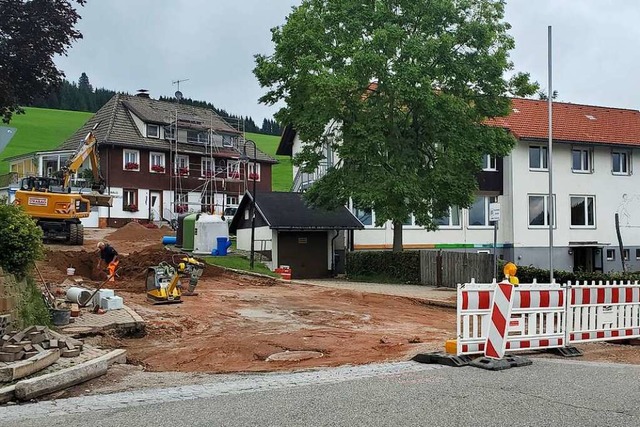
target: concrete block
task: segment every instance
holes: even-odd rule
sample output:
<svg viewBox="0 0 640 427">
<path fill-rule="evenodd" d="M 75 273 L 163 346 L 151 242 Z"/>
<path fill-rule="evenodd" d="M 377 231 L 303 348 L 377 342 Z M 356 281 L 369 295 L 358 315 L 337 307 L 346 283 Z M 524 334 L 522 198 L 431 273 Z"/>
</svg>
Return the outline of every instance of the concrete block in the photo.
<svg viewBox="0 0 640 427">
<path fill-rule="evenodd" d="M 71 386 L 78 384 L 105 374 L 108 368 L 108 363 L 106 359 L 99 358 L 78 365 L 73 367 L 18 382 L 15 387 L 15 395 L 18 400 L 28 400 L 40 396 L 64 389 Z"/>
<path fill-rule="evenodd" d="M 0 368 L 0 381 L 5 382 L 15 381 L 15 380 L 26 377 L 47 367 L 56 362 L 60 356 L 60 351 L 56 349 L 41 353 L 39 353 L 26 360 L 18 362 L 8 366 Z"/>
<path fill-rule="evenodd" d="M 93 305 L 96 306 L 100 306 L 102 298 L 108 298 L 116 296 L 114 290 L 110 289 L 101 289 L 94 295 L 93 300 Z"/>
<path fill-rule="evenodd" d="M 16 359 L 15 358 L 16 353 L 10 352 L 12 353 L 4 352 L 0 352 L 0 362 L 12 362 Z"/>
<path fill-rule="evenodd" d="M 21 351 L 25 348 L 21 345 L 13 344 L 6 344 L 2 347 L 1 351 L 5 353 L 17 353 Z"/>
<path fill-rule="evenodd" d="M 40 352 L 44 352 L 45 351 L 43 347 L 38 344 L 34 344 L 33 346 L 34 350 L 40 353 Z"/>
<path fill-rule="evenodd" d="M 38 344 L 44 341 L 45 340 L 45 336 L 42 332 L 34 331 L 35 332 L 30 332 L 28 335 L 28 340 L 33 344 Z"/>
<path fill-rule="evenodd" d="M 51 349 L 52 348 L 58 348 L 58 340 L 56 339 L 51 339 L 49 343 Z"/>
<path fill-rule="evenodd" d="M 76 348 L 72 350 L 66 349 L 62 351 L 62 355 L 61 356 L 66 358 L 75 357 L 79 356 L 81 352 L 82 351 L 78 348 Z"/>
<path fill-rule="evenodd" d="M 11 385 L 11 386 L 0 388 L 0 404 L 6 403 L 11 401 L 14 400 L 15 385 Z"/>
<path fill-rule="evenodd" d="M 116 296 L 112 296 L 114 297 L 110 297 L 102 298 L 100 301 L 100 308 L 101 308 L 108 311 L 109 310 L 114 310 L 121 309 L 125 306 L 124 305 L 122 297 Z"/>
</svg>

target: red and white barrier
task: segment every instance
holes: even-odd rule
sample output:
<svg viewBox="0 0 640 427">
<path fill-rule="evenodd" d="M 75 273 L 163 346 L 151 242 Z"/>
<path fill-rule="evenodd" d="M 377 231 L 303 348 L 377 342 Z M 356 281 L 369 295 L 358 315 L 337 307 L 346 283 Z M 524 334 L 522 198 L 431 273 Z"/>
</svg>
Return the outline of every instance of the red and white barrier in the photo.
<svg viewBox="0 0 640 427">
<path fill-rule="evenodd" d="M 504 351 L 520 351 L 563 347 L 565 343 L 565 302 L 566 290 L 553 282 L 552 284 L 528 284 L 512 287 L 511 304 L 511 312 L 500 311 L 508 322 L 503 323 L 507 328 L 505 336 L 506 340 Z M 484 353 L 492 322 L 492 306 L 497 283 L 481 284 L 472 282 L 458 286 L 457 323 L 457 356 Z M 487 347 L 487 357 L 501 357 L 499 353 L 492 353 L 497 347 L 492 343 L 493 350 Z"/>
<path fill-rule="evenodd" d="M 604 341 L 621 339 L 640 338 L 640 285 L 636 282 L 615 282 L 569 283 L 571 296 L 567 309 L 568 315 L 567 342 L 571 344 L 596 341 Z"/>
<path fill-rule="evenodd" d="M 507 340 L 508 324 L 510 323 L 512 304 L 513 286 L 511 283 L 503 281 L 496 286 L 494 290 L 494 296 L 491 310 L 490 321 L 484 353 L 486 357 L 499 359 L 503 358 L 507 345 Z"/>
</svg>

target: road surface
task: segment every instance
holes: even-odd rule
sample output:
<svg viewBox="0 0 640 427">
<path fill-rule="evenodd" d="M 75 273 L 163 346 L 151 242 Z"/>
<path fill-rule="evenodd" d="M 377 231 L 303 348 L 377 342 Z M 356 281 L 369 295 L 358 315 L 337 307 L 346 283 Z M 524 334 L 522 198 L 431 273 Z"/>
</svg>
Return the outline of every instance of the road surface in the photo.
<svg viewBox="0 0 640 427">
<path fill-rule="evenodd" d="M 640 420 L 640 366 L 560 360 L 535 359 L 532 366 L 493 372 L 470 367 L 453 368 L 406 362 L 335 368 L 292 373 L 237 375 L 223 375 L 216 383 L 160 389 L 150 389 L 106 395 L 90 396 L 4 407 L 0 407 L 0 425 L 5 426 L 230 426 L 579 426 L 639 426 Z"/>
</svg>

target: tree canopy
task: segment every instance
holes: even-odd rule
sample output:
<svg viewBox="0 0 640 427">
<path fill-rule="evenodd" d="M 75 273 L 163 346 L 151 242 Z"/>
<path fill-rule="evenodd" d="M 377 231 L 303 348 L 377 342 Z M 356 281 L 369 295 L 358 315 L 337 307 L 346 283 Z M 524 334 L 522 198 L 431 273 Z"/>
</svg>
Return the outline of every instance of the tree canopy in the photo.
<svg viewBox="0 0 640 427">
<path fill-rule="evenodd" d="M 75 4 L 82 6 L 86 0 L 0 0 L 0 113 L 5 123 L 9 122 L 13 114 L 22 112 L 20 105 L 30 105 L 36 98 L 46 96 L 52 88 L 60 83 L 64 73 L 57 69 L 53 61 L 54 55 L 64 55 L 73 41 L 83 37 L 74 27 L 80 17 L 75 8 Z"/>
<path fill-rule="evenodd" d="M 256 55 L 255 76 L 267 91 L 260 101 L 272 105 L 280 101 L 286 102 L 275 116 L 277 122 L 294 126 L 304 145 L 294 162 L 310 172 L 323 160 L 323 148 L 329 144 L 340 162 L 304 194 L 311 203 L 329 208 L 344 205 L 350 197 L 356 205 L 374 209 L 377 224 L 390 220 L 394 223 L 394 250 L 402 249 L 402 223 L 413 213 L 417 223 L 429 229 L 436 229 L 435 219 L 445 216 L 450 205 L 465 207 L 472 202 L 477 185 L 476 175 L 481 169 L 484 155 L 505 156 L 516 142 L 504 129 L 482 125 L 489 118 L 508 115 L 511 96 L 527 96 L 537 91 L 537 84 L 530 83 L 528 74 L 514 72 L 508 53 L 515 45 L 507 31 L 511 26 L 504 21 L 504 0 L 303 0 L 301 6 L 294 7 L 283 26 L 272 29 L 273 55 Z M 335 131 L 326 132 L 330 123 L 336 123 Z"/>
</svg>

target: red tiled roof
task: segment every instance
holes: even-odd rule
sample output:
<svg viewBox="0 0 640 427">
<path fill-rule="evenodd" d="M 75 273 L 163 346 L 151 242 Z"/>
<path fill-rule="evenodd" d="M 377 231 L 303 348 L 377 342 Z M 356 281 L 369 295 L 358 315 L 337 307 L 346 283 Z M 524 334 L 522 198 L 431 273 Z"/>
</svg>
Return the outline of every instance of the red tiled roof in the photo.
<svg viewBox="0 0 640 427">
<path fill-rule="evenodd" d="M 600 143 L 640 145 L 640 111 L 635 110 L 553 102 L 553 139 L 563 141 L 589 142 Z M 548 138 L 548 101 L 540 100 L 513 98 L 512 103 L 512 113 L 508 116 L 489 120 L 489 124 L 508 128 L 518 139 L 539 138 Z"/>
</svg>

